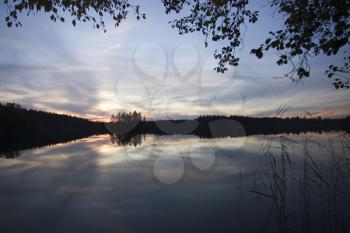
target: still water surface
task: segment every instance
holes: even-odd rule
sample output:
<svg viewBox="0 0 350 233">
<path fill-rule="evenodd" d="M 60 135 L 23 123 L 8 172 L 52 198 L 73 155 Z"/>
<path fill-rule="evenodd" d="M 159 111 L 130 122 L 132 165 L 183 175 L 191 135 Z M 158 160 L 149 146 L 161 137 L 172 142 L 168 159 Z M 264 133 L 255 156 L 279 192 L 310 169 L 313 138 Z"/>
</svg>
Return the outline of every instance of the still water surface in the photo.
<svg viewBox="0 0 350 233">
<path fill-rule="evenodd" d="M 12 159 L 0 158 L 0 232 L 155 232 L 327 232 L 350 232 L 350 135 L 340 132 L 318 134 L 312 133 L 297 135 L 271 135 L 213 139 L 203 139 L 193 136 L 166 136 L 140 135 L 127 145 L 123 145 L 108 135 L 96 136 L 69 143 L 22 151 L 19 156 Z"/>
</svg>

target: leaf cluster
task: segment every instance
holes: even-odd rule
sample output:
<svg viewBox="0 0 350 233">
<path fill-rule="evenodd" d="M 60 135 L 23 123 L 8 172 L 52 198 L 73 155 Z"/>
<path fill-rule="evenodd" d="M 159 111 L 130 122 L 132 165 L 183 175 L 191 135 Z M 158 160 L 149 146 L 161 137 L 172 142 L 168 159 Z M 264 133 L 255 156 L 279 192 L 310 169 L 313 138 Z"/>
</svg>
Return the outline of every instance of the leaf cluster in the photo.
<svg viewBox="0 0 350 233">
<path fill-rule="evenodd" d="M 128 16 L 129 12 L 133 12 L 137 19 L 146 18 L 145 14 L 140 12 L 139 5 L 133 5 L 129 3 L 129 0 L 19 0 L 4 0 L 4 2 L 7 7 L 8 15 L 5 19 L 8 27 L 17 26 L 15 27 L 23 26 L 17 16 L 22 12 L 28 14 L 26 15 L 34 14 L 41 11 L 47 12 L 50 16 L 50 20 L 54 22 L 59 21 L 64 22 L 66 21 L 65 17 L 70 14 L 72 25 L 76 27 L 77 21 L 88 22 L 92 22 L 94 28 L 104 30 L 106 33 L 106 27 L 104 19 L 104 15 L 108 15 L 112 17 L 116 26 L 119 26 L 122 21 Z"/>
</svg>

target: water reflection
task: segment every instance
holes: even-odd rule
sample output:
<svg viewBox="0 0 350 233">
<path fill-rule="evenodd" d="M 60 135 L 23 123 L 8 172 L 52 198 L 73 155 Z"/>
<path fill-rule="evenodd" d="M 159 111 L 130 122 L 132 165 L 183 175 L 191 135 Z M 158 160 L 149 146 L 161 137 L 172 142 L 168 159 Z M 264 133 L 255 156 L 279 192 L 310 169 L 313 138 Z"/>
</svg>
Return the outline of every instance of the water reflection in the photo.
<svg viewBox="0 0 350 233">
<path fill-rule="evenodd" d="M 0 213 L 2 217 L 0 224 L 0 232 L 201 232 L 347 232 L 350 228 L 350 195 L 350 135 L 341 132 L 317 134 L 312 133 L 297 135 L 262 135 L 245 137 L 201 139 L 195 136 L 169 135 L 165 136 L 149 135 L 130 140 L 121 139 L 124 143 L 118 143 L 118 139 L 112 143 L 110 135 L 95 136 L 70 143 L 23 151 L 21 156 L 10 160 L 0 159 Z"/>
<path fill-rule="evenodd" d="M 19 151 L 8 151 L 10 152 L 5 152 L 1 155 L 0 153 L 0 157 L 2 156 L 7 159 L 13 159 L 21 155 L 21 152 Z"/>
<path fill-rule="evenodd" d="M 137 146 L 141 145 L 142 141 L 144 141 L 146 136 L 145 134 L 139 134 L 135 135 L 129 134 L 125 134 L 121 135 L 117 134 L 110 134 L 111 140 L 111 141 L 114 145 L 115 143 L 118 145 L 127 145 L 136 147 Z"/>
</svg>

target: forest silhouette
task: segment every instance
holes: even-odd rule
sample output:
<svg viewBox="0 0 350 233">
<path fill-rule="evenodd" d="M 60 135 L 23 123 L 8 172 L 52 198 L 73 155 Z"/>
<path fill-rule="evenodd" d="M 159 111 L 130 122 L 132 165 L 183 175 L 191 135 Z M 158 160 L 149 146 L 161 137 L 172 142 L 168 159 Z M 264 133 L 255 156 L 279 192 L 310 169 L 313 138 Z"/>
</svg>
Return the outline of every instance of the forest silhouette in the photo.
<svg viewBox="0 0 350 233">
<path fill-rule="evenodd" d="M 99 122 L 73 116 L 42 111 L 26 109 L 15 103 L 0 104 L 0 156 L 8 158 L 13 158 L 20 155 L 20 151 L 55 144 L 68 142 L 96 135 L 109 134 L 111 138 L 111 142 L 120 145 L 127 145 L 136 146 L 140 145 L 145 138 L 145 134 L 162 135 L 193 135 L 202 138 L 237 137 L 262 134 L 270 134 L 291 133 L 298 134 L 308 132 L 345 131 L 350 133 L 350 117 L 340 119 L 304 118 L 295 117 L 291 118 L 265 117 L 261 118 L 255 117 L 233 115 L 233 116 L 216 115 L 200 116 L 198 118 L 190 120 L 168 120 L 146 121 L 146 118 L 139 112 L 120 113 L 111 116 L 110 122 Z"/>
<path fill-rule="evenodd" d="M 98 134 L 105 133 L 103 122 L 95 122 L 85 119 L 67 115 L 26 109 L 17 104 L 12 103 L 2 104 L 0 102 L 0 154 L 9 157 L 16 156 L 19 150 L 30 149 L 54 144 L 67 142 L 87 137 Z"/>
</svg>

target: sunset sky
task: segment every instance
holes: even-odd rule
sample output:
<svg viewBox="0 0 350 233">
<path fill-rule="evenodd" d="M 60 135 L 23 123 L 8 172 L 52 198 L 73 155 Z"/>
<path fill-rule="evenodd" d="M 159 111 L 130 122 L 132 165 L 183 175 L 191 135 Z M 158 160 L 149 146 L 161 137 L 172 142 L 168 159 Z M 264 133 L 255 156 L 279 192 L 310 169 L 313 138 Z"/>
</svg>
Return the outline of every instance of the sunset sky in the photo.
<svg viewBox="0 0 350 233">
<path fill-rule="evenodd" d="M 54 23 L 49 20 L 49 15 L 40 13 L 35 16 L 21 16 L 23 28 L 7 28 L 5 23 L 6 9 L 1 5 L 0 46 L 0 102 L 15 102 L 29 108 L 72 114 L 91 119 L 106 119 L 113 113 L 120 111 L 142 111 L 150 118 L 171 118 L 190 117 L 202 114 L 233 114 L 259 116 L 273 116 L 281 105 L 288 106 L 287 115 L 305 115 L 305 112 L 321 112 L 328 116 L 342 116 L 350 114 L 349 90 L 335 90 L 331 84 L 332 80 L 325 77 L 324 72 L 328 65 L 341 60 L 342 52 L 339 57 L 318 57 L 311 60 L 312 70 L 311 77 L 293 85 L 290 80 L 278 78 L 288 71 L 288 67 L 278 67 L 275 63 L 277 57 L 271 51 L 261 60 L 250 54 L 250 50 L 257 47 L 265 41 L 269 31 L 277 28 L 284 22 L 279 15 L 272 15 L 267 6 L 259 5 L 252 5 L 262 12 L 257 24 L 247 26 L 243 48 L 237 54 L 241 59 L 239 66 L 223 74 L 217 74 L 213 69 L 216 63 L 212 56 L 219 44 L 209 43 L 208 49 L 204 47 L 204 39 L 200 34 L 178 35 L 177 31 L 171 28 L 168 21 L 179 16 L 166 14 L 160 1 L 146 1 L 151 3 L 141 5 L 141 9 L 146 13 L 148 19 L 138 21 L 131 15 L 116 29 L 111 19 L 107 17 L 107 33 L 93 29 L 91 24 L 79 22 L 73 27 L 68 17 L 65 23 Z"/>
</svg>

